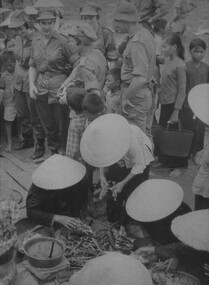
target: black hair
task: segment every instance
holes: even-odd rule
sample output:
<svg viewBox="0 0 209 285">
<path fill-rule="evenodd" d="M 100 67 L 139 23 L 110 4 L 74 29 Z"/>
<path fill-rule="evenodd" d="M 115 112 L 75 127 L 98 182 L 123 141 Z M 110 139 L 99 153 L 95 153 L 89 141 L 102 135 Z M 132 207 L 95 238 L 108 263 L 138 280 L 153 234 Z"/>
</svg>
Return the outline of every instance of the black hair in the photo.
<svg viewBox="0 0 209 285">
<path fill-rule="evenodd" d="M 13 62 L 16 62 L 16 59 L 14 54 L 13 51 L 11 51 L 5 50 L 1 56 L 1 57 L 2 64 L 7 64 L 5 63 L 9 60 Z"/>
<path fill-rule="evenodd" d="M 111 68 L 108 72 L 107 75 L 110 75 L 108 74 L 112 75 L 116 82 L 118 79 L 121 83 L 121 69 L 117 67 L 113 67 L 115 68 Z"/>
<path fill-rule="evenodd" d="M 206 52 L 207 47 L 206 42 L 203 40 L 199 38 L 197 38 L 193 39 L 190 43 L 189 48 L 190 51 L 195 48 L 200 47 L 202 47 Z"/>
<path fill-rule="evenodd" d="M 81 112 L 83 111 L 82 104 L 83 100 L 87 94 L 86 90 L 83 88 L 69 88 L 67 91 L 66 97 L 68 105 L 75 111 L 77 112 Z"/>
<path fill-rule="evenodd" d="M 154 32 L 157 33 L 161 30 L 159 29 L 165 29 L 167 25 L 167 20 L 163 19 L 157 19 L 152 22 Z"/>
<path fill-rule="evenodd" d="M 95 93 L 91 93 L 90 91 L 85 97 L 82 103 L 83 112 L 84 111 L 88 111 L 89 113 L 94 115 L 99 113 L 105 110 L 105 105 L 104 101 L 101 97 L 101 96 Z"/>
<path fill-rule="evenodd" d="M 185 50 L 180 37 L 177 33 L 171 33 L 165 36 L 165 38 L 166 42 L 171 45 L 171 46 L 176 45 L 177 49 L 176 49 L 178 57 L 182 59 L 182 60 L 186 59 L 184 57 Z"/>
</svg>

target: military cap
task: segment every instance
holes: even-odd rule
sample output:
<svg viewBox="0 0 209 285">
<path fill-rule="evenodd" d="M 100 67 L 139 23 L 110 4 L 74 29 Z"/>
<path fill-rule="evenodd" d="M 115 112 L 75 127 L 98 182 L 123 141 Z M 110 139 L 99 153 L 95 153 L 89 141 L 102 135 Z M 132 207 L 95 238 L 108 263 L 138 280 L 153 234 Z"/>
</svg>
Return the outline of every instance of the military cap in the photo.
<svg viewBox="0 0 209 285">
<path fill-rule="evenodd" d="M 50 7 L 54 7 L 58 8 L 63 7 L 65 6 L 58 0 L 38 0 L 33 7 L 36 8 Z"/>
<path fill-rule="evenodd" d="M 84 4 L 80 9 L 80 16 L 90 15 L 91 16 L 95 16 L 99 15 L 101 11 L 101 7 L 99 7 L 96 3 L 92 2 L 88 2 Z"/>
<path fill-rule="evenodd" d="M 81 23 L 75 26 L 72 26 L 68 29 L 63 30 L 62 34 L 66 36 L 73 36 L 77 38 L 84 38 L 84 37 L 92 41 L 95 41 L 97 38 L 96 34 L 90 25 L 86 23 L 85 24 Z"/>
<path fill-rule="evenodd" d="M 113 15 L 113 19 L 116 20 L 120 20 L 130 22 L 138 22 L 139 20 L 140 19 L 136 9 L 131 3 L 127 2 L 124 1 L 117 6 Z"/>
<path fill-rule="evenodd" d="M 37 20 L 55 19 L 56 19 L 57 14 L 55 9 L 51 8 L 42 8 L 40 11 L 39 9 L 38 16 Z"/>
</svg>

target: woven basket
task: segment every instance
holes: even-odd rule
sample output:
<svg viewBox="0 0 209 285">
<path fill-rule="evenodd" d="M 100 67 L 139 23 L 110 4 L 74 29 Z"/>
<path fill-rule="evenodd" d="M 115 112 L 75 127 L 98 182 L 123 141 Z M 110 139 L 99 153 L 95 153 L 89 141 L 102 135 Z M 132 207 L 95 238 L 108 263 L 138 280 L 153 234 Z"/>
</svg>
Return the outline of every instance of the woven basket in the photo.
<svg viewBox="0 0 209 285">
<path fill-rule="evenodd" d="M 157 140 L 161 154 L 169 156 L 182 157 L 187 157 L 189 154 L 194 134 L 192 131 L 183 129 L 181 127 L 180 121 L 178 124 L 178 129 L 174 130 L 170 130 L 170 124 L 167 125 L 166 129 L 159 130 L 157 133 Z"/>
</svg>

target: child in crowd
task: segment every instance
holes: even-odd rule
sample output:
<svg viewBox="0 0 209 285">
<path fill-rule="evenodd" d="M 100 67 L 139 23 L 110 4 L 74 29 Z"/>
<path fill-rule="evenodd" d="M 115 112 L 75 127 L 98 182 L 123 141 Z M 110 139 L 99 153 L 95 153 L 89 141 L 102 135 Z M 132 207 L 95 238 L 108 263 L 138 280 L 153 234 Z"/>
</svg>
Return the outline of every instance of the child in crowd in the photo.
<svg viewBox="0 0 209 285">
<path fill-rule="evenodd" d="M 69 126 L 68 133 L 66 151 L 66 156 L 81 162 L 83 161 L 80 154 L 80 141 L 85 128 L 87 122 L 87 118 L 83 112 L 82 106 L 82 102 L 85 97 L 88 93 L 82 88 L 76 88 L 72 89 L 69 89 L 69 90 L 66 95 L 66 98 L 68 106 L 75 112 L 75 117 L 71 119 Z"/>
<path fill-rule="evenodd" d="M 167 31 L 167 20 L 163 19 L 155 19 L 152 24 L 154 32 L 154 36 L 156 44 L 156 55 L 159 56 L 161 55 L 161 47 L 163 39 L 163 35 L 164 37 Z"/>
<path fill-rule="evenodd" d="M 121 113 L 120 111 L 121 107 L 120 109 L 121 88 L 121 69 L 116 67 L 109 70 L 106 77 L 106 84 L 104 88 L 104 94 L 106 90 L 105 99 L 107 113 Z"/>
<path fill-rule="evenodd" d="M 105 109 L 105 104 L 100 95 L 93 93 L 88 93 L 82 88 L 69 89 L 66 95 L 67 102 L 69 107 L 76 113 L 75 117 L 71 119 L 69 127 L 68 134 L 66 152 L 66 156 L 84 163 L 87 169 L 88 187 L 89 188 L 88 195 L 88 212 L 92 217 L 96 218 L 97 214 L 93 200 L 93 173 L 94 169 L 89 165 L 86 164 L 83 160 L 80 153 L 80 143 L 82 135 L 87 125 L 93 121 L 96 118 L 104 113 Z M 83 210 L 83 214 L 87 216 L 87 205 Z"/>
<path fill-rule="evenodd" d="M 164 67 L 162 74 L 162 81 L 159 94 L 159 101 L 161 104 L 161 110 L 159 124 L 163 127 L 167 127 L 168 121 L 172 124 L 175 124 L 181 119 L 179 115 L 183 105 L 186 95 L 186 66 L 184 60 L 184 48 L 181 41 L 180 37 L 175 33 L 167 35 L 163 41 L 162 48 L 162 54 L 165 58 Z M 187 166 L 188 161 L 184 158 L 175 157 L 167 156 L 160 156 L 161 162 L 165 165 L 172 168 L 177 168 L 176 170 L 172 175 L 178 176 L 182 171 L 177 167 L 183 167 Z"/>
<path fill-rule="evenodd" d="M 98 117 L 104 114 L 106 110 L 105 109 L 105 104 L 101 96 L 96 93 L 88 93 L 85 97 L 82 103 L 82 105 L 83 111 L 86 116 L 88 120 L 88 124 Z"/>
<path fill-rule="evenodd" d="M 206 45 L 205 41 L 199 38 L 194 38 L 190 43 L 189 47 L 189 51 L 191 56 L 190 60 L 186 62 L 187 82 L 187 90 L 186 88 L 187 97 L 189 92 L 194 86 L 205 83 L 209 83 L 209 65 L 202 61 L 204 58 L 206 50 Z M 188 101 L 186 97 L 183 108 L 183 124 L 185 128 L 194 131 L 194 136 L 191 148 L 191 155 L 193 160 L 195 164 L 199 164 L 198 152 L 202 150 L 204 146 L 204 141 L 205 127 L 204 123 L 197 118 L 195 118 L 193 113 L 188 104 Z"/>
<path fill-rule="evenodd" d="M 16 60 L 13 52 L 9 51 L 5 51 L 2 55 L 2 58 L 1 58 L 4 71 L 0 80 L 0 88 L 3 89 L 3 96 L 4 116 L 5 124 L 7 139 L 7 146 L 4 151 L 11 152 L 12 148 L 12 124 L 14 121 L 17 113 L 16 110 L 16 97 L 14 93 L 15 70 L 15 66 Z"/>
</svg>

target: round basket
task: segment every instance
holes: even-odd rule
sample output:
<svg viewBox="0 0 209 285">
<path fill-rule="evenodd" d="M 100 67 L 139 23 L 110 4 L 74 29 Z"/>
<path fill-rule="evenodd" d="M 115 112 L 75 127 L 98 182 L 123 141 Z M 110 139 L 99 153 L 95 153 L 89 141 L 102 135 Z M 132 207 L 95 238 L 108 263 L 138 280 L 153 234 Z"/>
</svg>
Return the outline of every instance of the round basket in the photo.
<svg viewBox="0 0 209 285">
<path fill-rule="evenodd" d="M 35 237 L 26 241 L 24 248 L 25 253 L 30 264 L 35 267 L 44 268 L 49 268 L 54 267 L 60 263 L 64 255 L 65 249 L 65 247 L 63 243 L 53 238 L 45 237 Z M 60 252 L 56 256 L 49 258 L 34 257 L 30 252 L 30 248 L 36 244 L 40 243 L 44 243 L 42 242 L 49 242 L 51 245 L 54 241 L 55 245 L 57 244 L 60 248 Z M 46 255 L 49 256 L 49 255 L 50 254 Z"/>
</svg>

